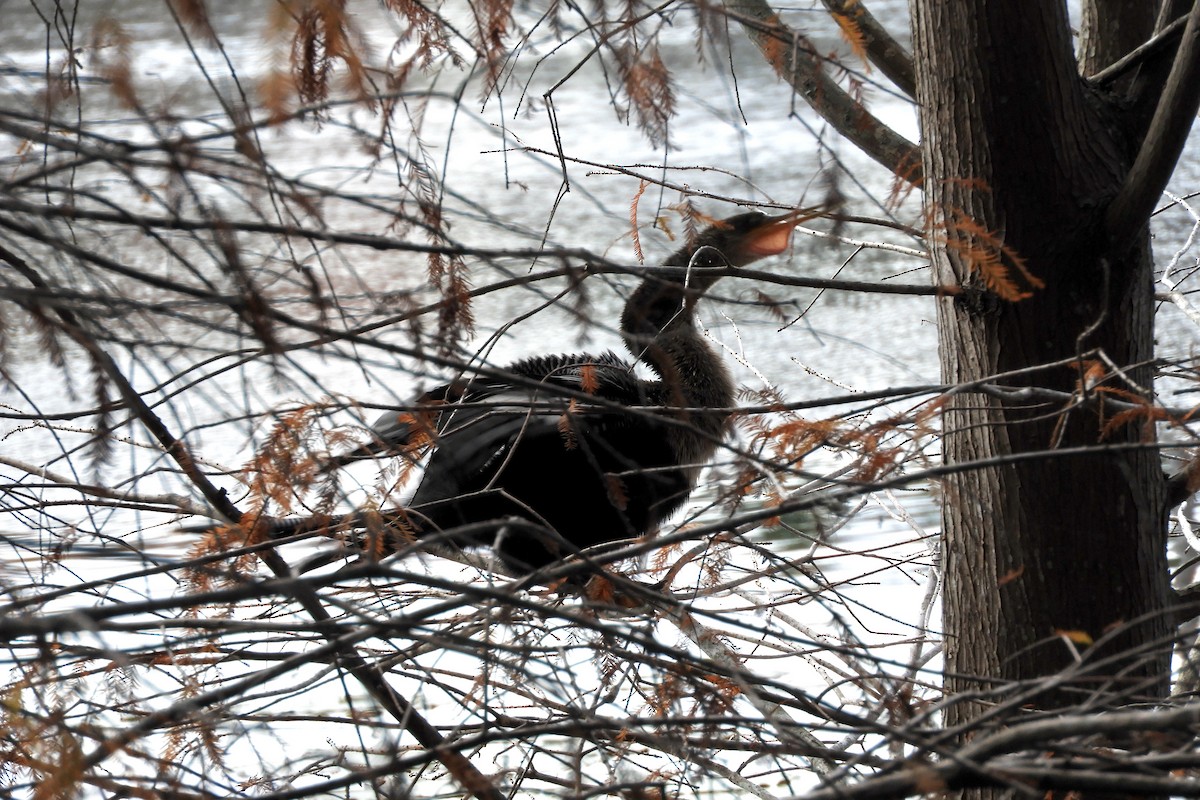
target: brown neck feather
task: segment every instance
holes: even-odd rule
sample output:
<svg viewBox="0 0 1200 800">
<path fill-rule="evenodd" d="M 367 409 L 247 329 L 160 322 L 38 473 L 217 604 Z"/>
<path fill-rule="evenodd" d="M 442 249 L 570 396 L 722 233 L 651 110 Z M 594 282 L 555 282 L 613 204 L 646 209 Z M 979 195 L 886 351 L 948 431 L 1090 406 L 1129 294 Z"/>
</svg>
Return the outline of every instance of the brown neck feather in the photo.
<svg viewBox="0 0 1200 800">
<path fill-rule="evenodd" d="M 654 402 L 689 410 L 678 413 L 689 425 L 677 427 L 672 440 L 681 464 L 698 466 L 709 459 L 725 431 L 728 412 L 722 411 L 703 413 L 696 409 L 728 409 L 734 402 L 734 383 L 723 361 L 696 329 L 694 323 L 694 297 L 689 297 L 680 283 L 647 278 L 627 301 L 622 318 L 621 331 L 627 347 L 636 358 L 651 368 L 660 378 Z"/>
</svg>

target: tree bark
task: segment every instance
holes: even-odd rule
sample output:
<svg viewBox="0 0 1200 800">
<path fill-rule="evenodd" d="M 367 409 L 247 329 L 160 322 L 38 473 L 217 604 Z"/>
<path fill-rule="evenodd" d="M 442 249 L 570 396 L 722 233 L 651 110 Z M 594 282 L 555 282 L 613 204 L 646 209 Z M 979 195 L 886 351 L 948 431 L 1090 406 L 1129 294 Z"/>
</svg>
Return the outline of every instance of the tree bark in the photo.
<svg viewBox="0 0 1200 800">
<path fill-rule="evenodd" d="M 1106 206 L 1121 186 L 1131 160 L 1130 128 L 1114 102 L 1091 91 L 1079 75 L 1064 4 L 1040 0 L 910 0 L 925 169 L 925 201 L 936 284 L 961 284 L 965 294 L 938 300 L 942 374 L 950 384 L 1056 362 L 1099 348 L 1124 374 L 1107 376 L 1102 386 L 1135 393 L 1150 387 L 1153 343 L 1151 261 L 1145 229 L 1132 247 L 1109 248 L 1104 223 Z M 1086 402 L 1072 409 L 957 396 L 945 407 L 944 458 L 951 466 L 1028 453 L 1010 464 L 961 471 L 946 481 L 944 511 L 946 690 L 958 697 L 947 712 L 950 726 L 969 723 L 995 700 L 971 694 L 1038 680 L 1083 660 L 1073 678 L 1021 701 L 1048 709 L 1083 702 L 1117 703 L 1161 697 L 1167 688 L 1169 644 L 1164 483 L 1151 422 L 1136 419 L 1106 432 L 1101 396 L 1090 390 Z M 1078 364 L 1029 370 L 1010 382 L 1078 392 L 1084 367 Z M 1025 298 L 1015 299 L 983 279 L 993 257 Z M 1118 58 L 1128 41 L 1085 45 L 1089 58 Z M 1145 7 L 1138 37 L 1153 28 L 1155 4 L 1125 4 L 1125 9 Z M 1055 451 L 1091 447 L 1087 454 L 1057 455 Z M 1089 31 L 1105 31 L 1093 18 Z"/>
</svg>

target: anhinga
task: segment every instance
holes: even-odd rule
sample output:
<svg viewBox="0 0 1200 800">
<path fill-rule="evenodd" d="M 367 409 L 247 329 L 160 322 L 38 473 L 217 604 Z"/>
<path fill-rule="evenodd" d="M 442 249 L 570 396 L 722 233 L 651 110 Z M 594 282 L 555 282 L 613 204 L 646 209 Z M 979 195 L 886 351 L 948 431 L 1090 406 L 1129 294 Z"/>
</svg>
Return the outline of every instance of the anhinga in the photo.
<svg viewBox="0 0 1200 800">
<path fill-rule="evenodd" d="M 631 355 L 655 374 L 653 381 L 639 378 L 632 363 L 612 354 L 538 356 L 513 363 L 501 378 L 483 376 L 438 387 L 419 398 L 417 412 L 385 415 L 373 428 L 379 442 L 392 448 L 405 447 L 419 430 L 433 438 L 433 448 L 421 481 L 406 510 L 417 535 L 468 527 L 455 543 L 490 545 L 511 571 L 524 574 L 583 548 L 640 535 L 656 527 L 687 499 L 700 471 L 718 447 L 726 431 L 735 388 L 725 364 L 694 327 L 694 305 L 725 271 L 786 250 L 800 213 L 772 217 L 749 211 L 713 224 L 663 262 L 664 267 L 684 268 L 648 274 L 625 304 L 619 331 Z"/>
</svg>

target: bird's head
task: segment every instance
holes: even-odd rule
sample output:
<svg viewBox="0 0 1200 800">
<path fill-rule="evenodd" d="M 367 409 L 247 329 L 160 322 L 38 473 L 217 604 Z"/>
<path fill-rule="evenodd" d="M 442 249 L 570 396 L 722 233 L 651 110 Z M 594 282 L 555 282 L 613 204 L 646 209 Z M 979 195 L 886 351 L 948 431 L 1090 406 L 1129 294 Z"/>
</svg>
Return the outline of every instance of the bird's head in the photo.
<svg viewBox="0 0 1200 800">
<path fill-rule="evenodd" d="M 661 277 L 650 275 L 628 300 L 622 319 L 622 329 L 626 336 L 654 336 L 678 326 L 691 326 L 691 307 L 696 299 L 731 268 L 743 267 L 761 258 L 781 253 L 787 249 L 794 226 L 817 215 L 811 210 L 806 209 L 772 217 L 758 211 L 744 212 L 713 223 L 664 261 L 663 266 L 685 268 L 687 272 L 676 271 Z"/>
<path fill-rule="evenodd" d="M 789 245 L 792 232 L 796 225 L 814 215 L 809 211 L 796 211 L 772 217 L 758 211 L 749 211 L 715 222 L 703 230 L 687 245 L 668 257 L 663 265 L 686 267 L 742 267 L 764 257 L 782 253 Z"/>
</svg>

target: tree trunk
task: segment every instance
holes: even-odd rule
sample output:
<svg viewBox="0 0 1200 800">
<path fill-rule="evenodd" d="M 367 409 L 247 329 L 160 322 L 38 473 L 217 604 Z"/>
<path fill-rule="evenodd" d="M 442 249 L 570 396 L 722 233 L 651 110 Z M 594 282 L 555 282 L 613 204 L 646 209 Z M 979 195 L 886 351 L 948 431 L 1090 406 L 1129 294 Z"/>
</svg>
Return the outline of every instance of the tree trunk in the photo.
<svg viewBox="0 0 1200 800">
<path fill-rule="evenodd" d="M 911 0 L 922 131 L 928 232 L 937 284 L 964 286 L 963 294 L 938 300 L 942 379 L 955 385 L 1017 370 L 1028 370 L 1001 383 L 1078 392 L 1084 367 L 1063 362 L 1099 348 L 1124 374 L 1109 374 L 1101 385 L 1131 394 L 1150 389 L 1153 338 L 1151 260 L 1145 231 L 1134 246 L 1113 251 L 1106 243 L 1103 214 L 1129 168 L 1133 130 L 1111 101 L 1092 92 L 1078 75 L 1064 3 L 1041 0 Z M 1153 443 L 1153 423 L 1138 418 L 1105 430 L 1113 415 L 1093 390 L 1087 402 L 1070 409 L 1060 401 L 1001 401 L 971 394 L 956 394 L 945 409 L 944 458 L 949 466 L 1005 458 L 1004 464 L 962 470 L 946 479 L 944 511 L 946 689 L 959 697 L 948 710 L 948 725 L 967 723 L 1001 696 L 977 694 L 1050 675 L 1084 659 L 1069 680 L 1019 702 L 1041 708 L 1162 697 L 1168 679 L 1166 531 L 1163 475 Z M 1116 48 L 1100 42 L 1084 49 L 1095 57 L 1112 57 Z M 1123 4 L 1142 7 L 1153 25 L 1154 3 Z"/>
</svg>

